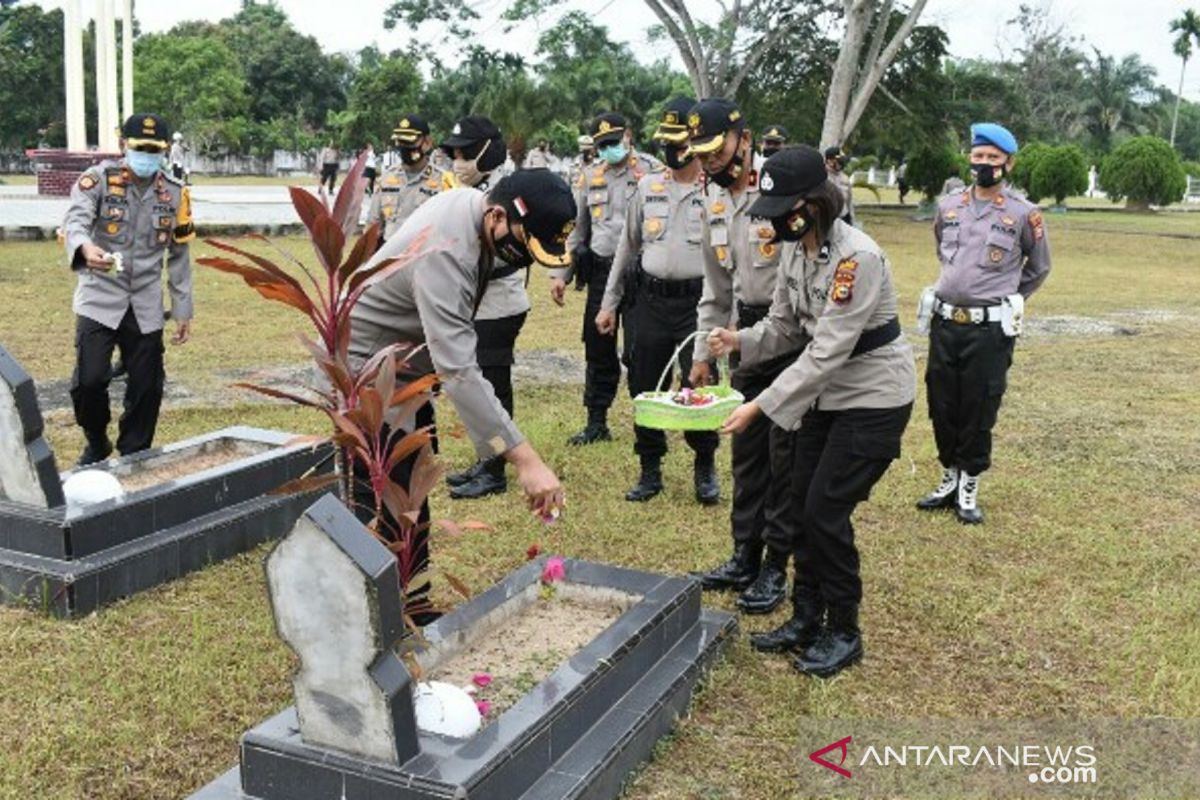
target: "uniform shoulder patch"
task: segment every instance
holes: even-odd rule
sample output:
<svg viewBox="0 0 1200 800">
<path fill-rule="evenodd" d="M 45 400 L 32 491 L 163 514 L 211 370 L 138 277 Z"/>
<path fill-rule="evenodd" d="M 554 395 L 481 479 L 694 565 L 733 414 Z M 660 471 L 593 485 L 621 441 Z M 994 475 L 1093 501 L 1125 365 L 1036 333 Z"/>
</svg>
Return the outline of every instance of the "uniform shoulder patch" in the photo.
<svg viewBox="0 0 1200 800">
<path fill-rule="evenodd" d="M 78 180 L 79 187 L 84 191 L 89 191 L 97 185 L 97 177 L 89 172 L 84 172 Z"/>
<path fill-rule="evenodd" d="M 840 261 L 835 268 L 832 291 L 829 298 L 837 305 L 844 305 L 850 302 L 853 296 L 853 286 L 856 278 L 859 262 L 852 258 L 847 258 Z"/>
<path fill-rule="evenodd" d="M 1044 235 L 1044 222 L 1041 211 L 1035 207 L 1028 215 L 1027 219 L 1034 235 L 1035 241 L 1040 241 Z"/>
</svg>

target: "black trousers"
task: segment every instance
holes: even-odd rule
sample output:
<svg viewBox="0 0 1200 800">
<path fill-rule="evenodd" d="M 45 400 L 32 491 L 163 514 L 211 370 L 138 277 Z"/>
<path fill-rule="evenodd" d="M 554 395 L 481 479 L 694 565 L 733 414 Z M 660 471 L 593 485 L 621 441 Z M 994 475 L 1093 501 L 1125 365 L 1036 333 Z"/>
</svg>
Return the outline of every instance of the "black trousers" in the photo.
<svg viewBox="0 0 1200 800">
<path fill-rule="evenodd" d="M 409 562 L 400 577 L 407 584 L 407 597 L 413 599 L 427 595 L 430 583 L 423 581 L 415 586 L 409 580 L 429 566 L 428 527 L 431 517 L 428 500 L 424 499 L 420 506 L 416 524 L 421 528 L 413 536 Z M 365 526 L 375 517 L 375 500 L 366 466 L 357 460 L 354 463 L 352 493 L 355 515 Z M 396 464 L 389 474 L 390 478 L 408 492 L 419 456 L 418 452 L 410 455 Z M 436 424 L 433 403 L 426 403 L 415 412 L 414 428 L 419 429 Z M 384 507 L 382 514 L 385 535 L 393 539 L 400 529 L 394 516 Z M 434 453 L 438 450 L 435 428 L 432 446 Z M 382 435 L 387 436 L 389 432 L 386 426 Z M 402 568 L 398 558 L 398 569 Z"/>
<path fill-rule="evenodd" d="M 733 481 L 731 508 L 731 531 L 735 543 L 760 548 L 765 545 L 778 556 L 784 557 L 792 551 L 796 535 L 796 526 L 787 479 L 792 467 L 790 435 L 764 415 L 759 415 L 744 431 L 731 437 L 731 466 Z M 768 362 L 742 367 L 737 366 L 734 352 L 731 362 L 732 372 L 729 383 L 749 401 L 758 396 L 794 360 L 798 353 L 789 354 Z M 767 309 L 739 306 L 739 328 L 751 327 L 766 314 Z"/>
<path fill-rule="evenodd" d="M 117 329 L 111 329 L 87 317 L 77 316 L 76 339 L 76 362 L 70 390 L 77 424 L 82 428 L 89 442 L 103 442 L 111 416 L 108 391 L 111 378 L 113 350 L 118 347 L 128 373 L 122 413 L 118 425 L 117 449 L 123 456 L 151 447 L 159 415 L 165 380 L 163 334 L 162 329 L 149 333 L 141 333 L 131 307 L 126 312 Z"/>
<path fill-rule="evenodd" d="M 1000 323 L 961 324 L 935 316 L 931 322 L 929 356 L 925 375 L 929 410 L 940 462 L 945 467 L 957 467 L 973 475 L 983 472 L 991 466 L 992 434 L 1006 386 L 1007 371 L 1012 362 L 1014 339 L 1004 335 Z"/>
<path fill-rule="evenodd" d="M 589 410 L 589 417 L 603 417 L 614 401 L 620 377 L 620 362 L 618 357 L 616 332 L 604 336 L 596 329 L 594 320 L 600 309 L 613 259 L 593 255 L 592 266 L 588 278 L 582 337 L 584 343 L 586 364 L 583 403 Z"/>
<path fill-rule="evenodd" d="M 799 528 L 794 548 L 797 586 L 811 589 L 794 593 L 799 596 L 817 591 L 828 606 L 858 605 L 863 595 L 851 516 L 858 504 L 868 499 L 871 490 L 900 452 L 901 437 L 911 415 L 912 404 L 894 408 L 833 411 L 811 410 L 804 417 L 799 430 L 791 434 L 793 463 L 791 486 Z"/>
<path fill-rule="evenodd" d="M 323 164 L 321 174 L 320 185 L 323 186 L 327 183 L 331 193 L 335 190 L 338 168 L 338 164 Z"/>
<path fill-rule="evenodd" d="M 492 386 L 502 406 L 511 417 L 514 412 L 512 373 L 515 344 L 527 317 L 527 311 L 520 314 L 491 320 L 476 320 L 474 325 L 477 336 L 477 360 L 484 377 Z"/>
<path fill-rule="evenodd" d="M 657 382 L 679 344 L 696 331 L 699 294 L 674 297 L 664 297 L 653 294 L 644 288 L 637 288 L 632 304 L 625 315 L 625 347 L 628 387 L 631 396 L 661 388 L 669 389 L 673 384 L 673 368 L 664 387 L 658 387 Z M 644 461 L 660 461 L 668 449 L 665 431 L 635 425 L 635 453 Z M 684 431 L 684 438 L 690 448 L 699 456 L 711 459 L 720 439 L 715 431 Z M 690 386 L 687 380 L 692 364 L 692 348 L 689 344 L 680 354 L 677 365 L 683 378 L 683 386 Z"/>
</svg>

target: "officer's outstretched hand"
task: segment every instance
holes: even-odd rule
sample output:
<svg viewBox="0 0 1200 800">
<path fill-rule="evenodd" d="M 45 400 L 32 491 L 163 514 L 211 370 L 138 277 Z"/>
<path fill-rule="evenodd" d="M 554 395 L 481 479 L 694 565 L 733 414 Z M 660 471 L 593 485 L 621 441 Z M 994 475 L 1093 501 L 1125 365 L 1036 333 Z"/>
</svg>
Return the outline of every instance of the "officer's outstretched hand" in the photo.
<svg viewBox="0 0 1200 800">
<path fill-rule="evenodd" d="M 91 269 L 106 272 L 114 269 L 114 261 L 111 255 L 99 247 L 91 243 L 85 242 L 79 246 L 80 254 L 85 261 L 87 267 Z"/>
<path fill-rule="evenodd" d="M 719 432 L 723 434 L 735 434 L 742 433 L 762 412 L 756 402 L 751 401 L 741 405 L 733 411 L 725 421 Z"/>
<path fill-rule="evenodd" d="M 724 328 L 714 328 L 708 335 L 706 342 L 709 351 L 716 357 L 724 356 L 739 349 L 739 343 L 737 332 Z"/>
<path fill-rule="evenodd" d="M 191 325 L 191 320 L 179 320 L 176 324 L 176 332 L 171 341 L 176 345 L 180 345 L 184 344 L 190 339 Z"/>
<path fill-rule="evenodd" d="M 609 335 L 615 332 L 617 323 L 616 316 L 613 311 L 601 309 L 595 319 L 595 324 L 598 331 L 601 335 Z"/>
<path fill-rule="evenodd" d="M 548 520 L 557 518 L 565 504 L 565 497 L 562 485 L 555 473 L 544 463 L 534 449 L 525 441 L 505 453 L 505 458 L 516 467 L 518 481 L 524 491 L 529 508 L 536 514 Z"/>
<path fill-rule="evenodd" d="M 711 384 L 712 380 L 712 370 L 708 361 L 701 361 L 693 363 L 688 379 L 690 386 L 698 388 Z"/>
<path fill-rule="evenodd" d="M 564 306 L 565 300 L 566 283 L 563 279 L 556 277 L 551 277 L 550 282 L 550 294 L 553 301 L 559 306 Z"/>
</svg>

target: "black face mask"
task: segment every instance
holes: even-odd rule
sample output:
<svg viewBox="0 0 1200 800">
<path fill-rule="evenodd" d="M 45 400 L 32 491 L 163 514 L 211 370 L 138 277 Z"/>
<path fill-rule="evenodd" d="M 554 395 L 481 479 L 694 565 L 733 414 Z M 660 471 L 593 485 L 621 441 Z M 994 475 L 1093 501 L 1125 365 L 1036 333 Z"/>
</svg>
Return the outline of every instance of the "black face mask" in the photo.
<svg viewBox="0 0 1200 800">
<path fill-rule="evenodd" d="M 401 151 L 402 160 L 406 163 L 411 165 L 419 163 L 428 153 L 420 148 L 402 148 Z"/>
<path fill-rule="evenodd" d="M 985 188 L 993 186 L 1001 182 L 1007 175 L 1007 166 L 1002 164 L 998 166 L 989 164 L 972 164 L 971 167 L 976 185 Z"/>
<path fill-rule="evenodd" d="M 674 146 L 665 146 L 663 149 L 664 161 L 668 169 L 677 170 L 684 168 L 693 160 L 694 156 L 690 155 L 683 157 L 680 155 L 686 152 L 686 148 Z"/>
<path fill-rule="evenodd" d="M 812 220 L 803 207 L 788 212 L 786 215 L 770 219 L 774 229 L 776 241 L 798 241 L 807 233 L 812 226 Z"/>
<path fill-rule="evenodd" d="M 513 267 L 522 268 L 530 266 L 534 260 L 528 248 L 515 236 L 510 227 L 507 233 L 495 241 L 495 249 L 498 258 Z"/>
<path fill-rule="evenodd" d="M 761 151 L 764 158 L 767 158 L 777 152 L 781 149 L 781 145 L 767 144 L 764 143 Z"/>
<path fill-rule="evenodd" d="M 728 163 L 718 173 L 706 175 L 708 179 L 723 188 L 728 188 L 736 183 L 744 171 L 744 157 L 742 149 L 738 148 L 735 152 Z"/>
</svg>

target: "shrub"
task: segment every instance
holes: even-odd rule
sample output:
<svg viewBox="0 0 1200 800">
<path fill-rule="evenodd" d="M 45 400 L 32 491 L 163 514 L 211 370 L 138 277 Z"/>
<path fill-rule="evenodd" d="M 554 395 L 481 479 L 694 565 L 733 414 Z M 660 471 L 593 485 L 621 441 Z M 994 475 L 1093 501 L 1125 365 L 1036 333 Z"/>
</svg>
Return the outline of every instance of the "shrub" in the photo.
<svg viewBox="0 0 1200 800">
<path fill-rule="evenodd" d="M 1152 136 L 1142 136 L 1129 139 L 1118 146 L 1103 160 L 1100 172 L 1100 182 L 1110 199 L 1116 202 L 1126 198 L 1130 207 L 1145 208 L 1152 204 L 1162 206 L 1181 200 L 1187 184 L 1185 172 L 1178 155 L 1165 140 Z"/>
<path fill-rule="evenodd" d="M 964 161 L 956 149 L 946 142 L 942 144 L 923 145 L 910 155 L 905 180 L 911 186 L 921 192 L 928 201 L 936 198 L 947 178 L 954 174 L 963 175 Z"/>
<path fill-rule="evenodd" d="M 1014 164 L 1009 177 L 1010 183 L 1024 191 L 1031 201 L 1037 202 L 1040 196 L 1034 189 L 1032 178 L 1033 173 L 1045 155 L 1055 148 L 1040 142 L 1032 142 L 1019 150 L 1015 157 Z"/>
<path fill-rule="evenodd" d="M 1082 150 L 1074 145 L 1063 145 L 1046 149 L 1037 159 L 1031 175 L 1029 193 L 1031 197 L 1053 197 L 1057 205 L 1062 205 L 1066 197 L 1083 194 L 1088 189 L 1088 168 L 1086 158 Z"/>
<path fill-rule="evenodd" d="M 1195 178 L 1200 178 L 1200 161 L 1183 161 L 1182 166 L 1186 175 Z"/>
</svg>

